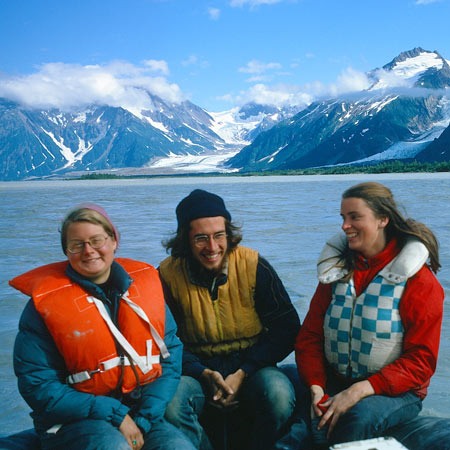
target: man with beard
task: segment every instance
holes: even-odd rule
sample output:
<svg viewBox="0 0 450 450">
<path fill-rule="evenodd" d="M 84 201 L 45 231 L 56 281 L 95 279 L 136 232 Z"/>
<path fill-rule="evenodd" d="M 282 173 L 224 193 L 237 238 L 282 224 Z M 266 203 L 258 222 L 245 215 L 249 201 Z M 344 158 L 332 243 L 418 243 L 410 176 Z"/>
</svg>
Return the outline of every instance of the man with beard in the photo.
<svg viewBox="0 0 450 450">
<path fill-rule="evenodd" d="M 211 449 L 211 443 L 231 448 L 262 449 L 271 448 L 275 442 L 286 430 L 295 405 L 295 391 L 288 378 L 276 365 L 290 353 L 300 326 L 298 315 L 281 281 L 269 263 L 254 250 L 238 245 L 242 238 L 237 227 L 231 221 L 231 216 L 220 196 L 197 188 L 181 201 L 176 208 L 178 226 L 176 235 L 164 245 L 170 254 L 160 265 L 160 274 L 166 289 L 166 298 L 175 318 L 184 347 L 182 378 L 178 389 L 166 412 L 167 419 L 182 430 L 192 441 L 197 448 Z"/>
</svg>

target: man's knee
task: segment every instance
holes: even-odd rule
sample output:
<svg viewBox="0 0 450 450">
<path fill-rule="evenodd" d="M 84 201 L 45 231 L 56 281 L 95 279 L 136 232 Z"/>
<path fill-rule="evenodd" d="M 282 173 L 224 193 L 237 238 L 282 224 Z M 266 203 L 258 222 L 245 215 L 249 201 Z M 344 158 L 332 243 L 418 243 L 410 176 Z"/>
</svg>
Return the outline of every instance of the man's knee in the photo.
<svg viewBox="0 0 450 450">
<path fill-rule="evenodd" d="M 142 450 L 153 450 L 157 449 L 172 450 L 194 450 L 195 448 L 193 444 L 183 432 L 165 420 L 161 420 L 161 421 L 154 423 L 150 432 L 145 435 L 144 442 L 144 446 Z"/>
<path fill-rule="evenodd" d="M 194 378 L 187 376 L 182 376 L 176 392 L 174 396 L 167 406 L 165 416 L 169 422 L 179 427 L 181 420 L 182 422 L 181 416 L 186 414 L 190 416 L 193 412 L 199 416 L 202 412 L 205 401 L 205 397 L 200 383 Z"/>
<path fill-rule="evenodd" d="M 285 415 L 290 416 L 295 406 L 295 392 L 292 384 L 285 374 L 275 367 L 266 367 L 255 373 L 249 381 L 252 385 L 249 389 L 254 402 L 259 403 L 264 402 L 266 411 L 271 412 L 275 415 Z"/>
</svg>

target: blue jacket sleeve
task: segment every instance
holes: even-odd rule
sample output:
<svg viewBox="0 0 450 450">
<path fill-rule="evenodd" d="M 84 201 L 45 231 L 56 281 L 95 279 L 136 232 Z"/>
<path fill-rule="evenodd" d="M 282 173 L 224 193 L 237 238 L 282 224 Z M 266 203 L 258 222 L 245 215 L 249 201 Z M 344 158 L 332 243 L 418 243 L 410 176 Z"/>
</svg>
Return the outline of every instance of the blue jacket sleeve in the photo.
<svg viewBox="0 0 450 450">
<path fill-rule="evenodd" d="M 15 373 L 18 378 L 18 387 L 21 394 L 31 408 L 35 426 L 38 431 L 44 431 L 55 425 L 69 423 L 77 420 L 88 419 L 107 420 L 118 428 L 128 412 L 129 408 L 116 399 L 104 396 L 97 396 L 77 391 L 64 383 L 67 373 L 64 361 L 57 348 L 42 319 L 36 310 L 32 301 L 29 301 L 22 314 L 19 324 L 19 329 L 14 348 L 14 367 Z"/>
<path fill-rule="evenodd" d="M 248 350 L 241 368 L 249 375 L 262 367 L 274 365 L 282 360 L 293 351 L 296 337 L 300 329 L 300 319 L 282 282 L 273 268 L 265 259 L 260 256 L 258 261 L 255 294 L 255 307 L 264 328 L 263 332 L 257 343 Z"/>
<path fill-rule="evenodd" d="M 192 353 L 184 349 L 183 356 L 183 362 L 182 371 L 183 375 L 190 376 L 200 381 L 204 370 L 208 368 L 201 360 L 201 359 Z"/>
<path fill-rule="evenodd" d="M 176 334 L 177 328 L 173 317 L 169 309 L 166 304 L 165 329 L 165 333 L 164 340 L 170 354 L 168 358 L 162 359 L 161 363 L 162 369 L 162 375 L 152 382 L 142 387 L 142 399 L 134 418 L 135 422 L 145 434 L 151 429 L 151 424 L 164 416 L 167 405 L 171 400 L 175 393 L 178 385 L 181 373 L 183 346 Z"/>
</svg>

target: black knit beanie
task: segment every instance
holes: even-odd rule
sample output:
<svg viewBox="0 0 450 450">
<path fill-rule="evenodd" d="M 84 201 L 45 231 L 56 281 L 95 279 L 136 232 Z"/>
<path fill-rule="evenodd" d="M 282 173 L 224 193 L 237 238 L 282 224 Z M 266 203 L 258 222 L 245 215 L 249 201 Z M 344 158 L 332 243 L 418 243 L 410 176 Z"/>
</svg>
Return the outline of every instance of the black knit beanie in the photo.
<svg viewBox="0 0 450 450">
<path fill-rule="evenodd" d="M 178 224 L 178 229 L 188 224 L 193 220 L 200 218 L 222 216 L 231 222 L 231 216 L 229 212 L 226 208 L 223 199 L 217 195 L 197 188 L 181 201 L 176 208 L 176 213 Z"/>
</svg>

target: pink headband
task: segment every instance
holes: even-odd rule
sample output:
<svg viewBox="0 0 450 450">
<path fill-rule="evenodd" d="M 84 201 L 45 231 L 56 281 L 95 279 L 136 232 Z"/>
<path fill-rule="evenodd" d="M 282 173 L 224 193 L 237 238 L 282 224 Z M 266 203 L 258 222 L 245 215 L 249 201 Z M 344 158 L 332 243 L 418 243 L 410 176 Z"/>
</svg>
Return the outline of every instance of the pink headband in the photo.
<svg viewBox="0 0 450 450">
<path fill-rule="evenodd" d="M 119 234 L 117 229 L 104 209 L 100 206 L 96 204 L 92 203 L 82 203 L 70 209 L 66 214 L 63 220 L 63 223 L 72 212 L 76 210 L 83 209 L 89 209 L 95 211 L 101 215 L 108 221 L 111 226 L 113 230 L 115 240 L 118 248 L 120 239 Z"/>
</svg>

